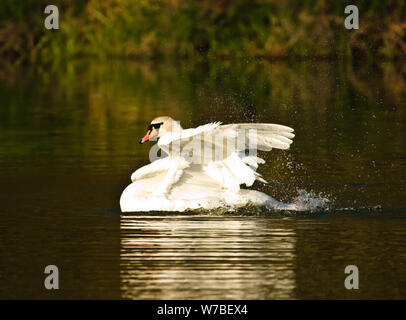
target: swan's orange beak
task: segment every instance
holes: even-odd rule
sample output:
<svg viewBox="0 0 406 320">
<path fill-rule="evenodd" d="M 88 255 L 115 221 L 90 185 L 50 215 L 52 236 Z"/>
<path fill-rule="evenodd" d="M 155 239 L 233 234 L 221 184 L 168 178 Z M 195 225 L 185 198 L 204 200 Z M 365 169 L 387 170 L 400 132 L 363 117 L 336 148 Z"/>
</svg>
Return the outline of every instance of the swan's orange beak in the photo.
<svg viewBox="0 0 406 320">
<path fill-rule="evenodd" d="M 157 131 L 153 126 L 152 129 L 147 132 L 147 134 L 138 142 L 141 144 L 145 142 L 150 140 L 150 139 L 154 137 L 159 133 Z"/>
</svg>

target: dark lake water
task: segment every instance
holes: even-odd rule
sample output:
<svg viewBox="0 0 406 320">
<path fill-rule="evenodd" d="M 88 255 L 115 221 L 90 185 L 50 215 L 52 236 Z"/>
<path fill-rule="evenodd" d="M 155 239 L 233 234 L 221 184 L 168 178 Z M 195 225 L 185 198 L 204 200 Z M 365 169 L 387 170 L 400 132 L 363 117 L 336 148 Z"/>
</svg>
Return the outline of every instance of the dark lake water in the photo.
<svg viewBox="0 0 406 320">
<path fill-rule="evenodd" d="M 315 299 L 406 298 L 406 65 L 381 64 L 370 66 L 331 62 L 272 63 L 257 61 L 224 62 L 220 64 L 151 63 L 124 61 L 78 61 L 58 65 L 27 68 L 1 68 L 0 80 L 0 298 L 67 299 L 95 298 L 112 299 Z M 288 212 L 244 209 L 233 212 L 161 213 L 120 214 L 119 195 L 130 182 L 130 175 L 137 168 L 148 163 L 149 145 L 138 145 L 150 121 L 158 115 L 169 115 L 180 121 L 185 128 L 213 121 L 234 122 L 268 122 L 284 124 L 295 128 L 296 137 L 289 151 L 274 150 L 262 155 L 268 162 L 258 170 L 271 184 L 255 186 L 280 201 L 310 204 L 321 200 L 323 208 L 301 212 Z M 60 289 L 48 291 L 44 287 L 44 267 L 51 264 L 59 267 Z M 356 265 L 359 270 L 359 290 L 347 290 L 344 286 L 346 265 Z"/>
</svg>

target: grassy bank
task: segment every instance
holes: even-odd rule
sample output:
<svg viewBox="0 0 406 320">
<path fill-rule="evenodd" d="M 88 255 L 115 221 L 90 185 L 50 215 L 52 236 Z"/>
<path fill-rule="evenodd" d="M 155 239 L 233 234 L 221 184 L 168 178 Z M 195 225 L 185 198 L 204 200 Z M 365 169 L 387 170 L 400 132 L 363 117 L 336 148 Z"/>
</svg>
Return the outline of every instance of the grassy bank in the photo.
<svg viewBox="0 0 406 320">
<path fill-rule="evenodd" d="M 44 8 L 49 2 L 41 0 L 3 0 L 0 5 L 0 56 L 12 61 L 46 61 L 87 55 L 101 57 L 132 57 L 151 59 L 171 56 L 196 59 L 203 58 L 215 59 L 224 58 L 266 57 L 271 59 L 325 57 L 350 57 L 395 59 L 406 55 L 406 0 L 381 1 L 377 0 L 363 1 L 293 0 L 282 1 L 274 0 L 208 0 L 202 1 L 152 0 L 55 0 L 51 3 L 59 6 L 60 18 L 60 29 L 51 31 L 44 29 Z M 356 4 L 360 12 L 360 30 L 346 30 L 344 26 L 344 7 L 349 4 Z"/>
</svg>

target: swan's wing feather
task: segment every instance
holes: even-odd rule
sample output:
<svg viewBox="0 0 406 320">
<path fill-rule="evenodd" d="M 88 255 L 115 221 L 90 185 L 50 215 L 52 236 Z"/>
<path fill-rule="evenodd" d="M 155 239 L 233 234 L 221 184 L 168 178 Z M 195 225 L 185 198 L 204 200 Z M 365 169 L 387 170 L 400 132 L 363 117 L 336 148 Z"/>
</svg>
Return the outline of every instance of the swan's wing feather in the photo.
<svg viewBox="0 0 406 320">
<path fill-rule="evenodd" d="M 237 133 L 245 133 L 245 146 L 246 150 L 253 147 L 263 151 L 269 151 L 273 148 L 282 149 L 284 150 L 289 149 L 290 145 L 293 141 L 292 140 L 295 136 L 293 133 L 294 129 L 284 125 L 263 123 L 242 123 L 238 124 L 221 125 L 217 130 L 221 131 L 225 134 L 231 136 Z"/>
<path fill-rule="evenodd" d="M 183 130 L 180 136 L 180 139 L 187 139 L 200 134 L 204 133 L 208 134 L 221 126 L 221 122 L 213 122 L 203 125 L 202 125 L 196 128 L 188 129 Z"/>
</svg>

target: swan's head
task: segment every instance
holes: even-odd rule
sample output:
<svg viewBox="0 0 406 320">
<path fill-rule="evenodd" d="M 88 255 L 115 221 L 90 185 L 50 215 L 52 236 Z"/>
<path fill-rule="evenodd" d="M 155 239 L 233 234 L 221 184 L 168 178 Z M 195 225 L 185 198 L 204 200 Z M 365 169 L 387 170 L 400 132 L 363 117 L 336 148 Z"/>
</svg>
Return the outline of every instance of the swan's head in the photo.
<svg viewBox="0 0 406 320">
<path fill-rule="evenodd" d="M 181 127 L 179 122 L 175 120 L 168 116 L 162 116 L 154 119 L 151 123 L 148 128 L 147 134 L 140 140 L 140 144 L 150 140 L 155 137 L 158 138 L 162 137 L 165 134 L 169 132 L 178 132 L 182 130 L 182 127 Z"/>
</svg>

